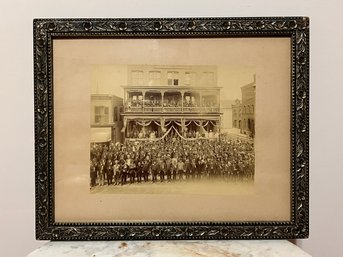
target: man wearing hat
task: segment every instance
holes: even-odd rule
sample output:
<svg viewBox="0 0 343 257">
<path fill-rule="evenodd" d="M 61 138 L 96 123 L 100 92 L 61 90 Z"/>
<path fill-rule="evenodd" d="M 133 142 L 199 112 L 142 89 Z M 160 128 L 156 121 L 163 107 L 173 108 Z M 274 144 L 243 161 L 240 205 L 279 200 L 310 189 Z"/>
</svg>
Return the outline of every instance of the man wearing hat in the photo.
<svg viewBox="0 0 343 257">
<path fill-rule="evenodd" d="M 163 159 L 164 158 L 160 158 L 158 164 L 159 174 L 161 183 L 162 182 L 164 182 L 165 170 L 165 163 Z"/>
<path fill-rule="evenodd" d="M 91 161 L 90 168 L 90 177 L 91 181 L 90 186 L 93 187 L 96 185 L 96 176 L 97 178 L 96 174 L 97 176 L 96 171 L 96 166 L 93 161 Z"/>
<path fill-rule="evenodd" d="M 167 180 L 169 181 L 171 180 L 172 164 L 170 156 L 168 154 L 165 164 L 165 171 L 166 169 Z"/>
<path fill-rule="evenodd" d="M 148 181 L 149 173 L 149 165 L 150 167 L 148 159 L 145 159 L 143 163 L 143 169 L 142 167 L 143 171 L 143 174 L 144 182 L 147 182 Z"/>
<path fill-rule="evenodd" d="M 178 161 L 177 166 L 179 178 L 180 181 L 183 180 L 184 167 L 184 163 L 182 159 L 180 158 Z"/>
<path fill-rule="evenodd" d="M 117 185 L 120 183 L 120 178 L 119 165 L 119 161 L 117 160 L 115 160 L 113 167 L 112 166 L 114 179 L 114 184 Z"/>
<path fill-rule="evenodd" d="M 107 185 L 111 185 L 112 183 L 113 176 L 113 172 L 112 163 L 110 159 L 108 161 L 107 159 L 106 168 L 107 184 Z"/>
<path fill-rule="evenodd" d="M 154 184 L 157 180 L 158 169 L 156 161 L 153 161 L 151 165 L 152 181 Z"/>
<path fill-rule="evenodd" d="M 142 165 L 141 161 L 138 161 L 137 164 L 136 169 L 136 173 L 137 181 L 140 183 L 142 179 Z"/>
</svg>

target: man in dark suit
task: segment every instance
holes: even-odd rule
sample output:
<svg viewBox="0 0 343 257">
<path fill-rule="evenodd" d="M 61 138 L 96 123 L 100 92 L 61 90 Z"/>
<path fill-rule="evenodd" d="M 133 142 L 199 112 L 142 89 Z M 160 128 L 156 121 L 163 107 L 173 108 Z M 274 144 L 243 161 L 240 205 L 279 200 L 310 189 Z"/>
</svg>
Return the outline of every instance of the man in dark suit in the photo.
<svg viewBox="0 0 343 257">
<path fill-rule="evenodd" d="M 113 169 L 112 164 L 110 160 L 108 160 L 106 166 L 107 183 L 107 185 L 111 185 L 112 184 L 113 176 Z"/>
<path fill-rule="evenodd" d="M 165 165 L 166 174 L 167 176 L 167 180 L 170 181 L 171 179 L 172 165 L 170 157 L 167 157 Z"/>
<path fill-rule="evenodd" d="M 90 186 L 93 187 L 96 185 L 96 179 L 97 175 L 96 170 L 96 165 L 92 162 L 91 161 L 90 170 L 90 177 L 91 181 Z"/>
<path fill-rule="evenodd" d="M 158 167 L 156 162 L 154 160 L 153 163 L 151 165 L 152 181 L 154 183 L 157 181 Z"/>
<path fill-rule="evenodd" d="M 127 165 L 124 163 L 125 164 L 121 165 L 121 185 L 122 185 L 126 184 L 127 176 L 128 168 L 127 170 Z"/>
<path fill-rule="evenodd" d="M 148 159 L 147 161 L 146 159 L 143 163 L 143 172 L 144 182 L 147 182 L 149 179 L 149 171 L 150 167 Z"/>
<path fill-rule="evenodd" d="M 137 182 L 140 183 L 142 179 L 142 167 L 143 169 L 141 161 L 138 161 L 136 168 L 136 172 Z"/>
<path fill-rule="evenodd" d="M 191 165 L 189 160 L 188 158 L 185 160 L 184 167 L 185 172 L 186 176 L 187 181 L 190 177 L 191 169 Z"/>
<path fill-rule="evenodd" d="M 129 172 L 130 184 L 134 183 L 135 178 L 136 174 L 136 166 L 135 161 L 131 159 L 131 161 L 129 167 Z"/>
</svg>

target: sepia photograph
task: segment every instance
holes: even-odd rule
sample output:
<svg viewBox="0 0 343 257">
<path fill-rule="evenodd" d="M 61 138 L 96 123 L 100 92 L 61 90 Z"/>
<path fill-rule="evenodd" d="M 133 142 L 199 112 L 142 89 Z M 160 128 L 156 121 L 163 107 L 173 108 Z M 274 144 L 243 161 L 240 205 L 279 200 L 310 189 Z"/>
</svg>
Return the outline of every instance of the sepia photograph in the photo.
<svg viewBox="0 0 343 257">
<path fill-rule="evenodd" d="M 209 65 L 156 65 L 138 64 L 134 65 L 97 65 L 92 68 L 91 116 L 90 177 L 91 193 L 180 193 L 213 192 L 213 188 L 221 190 L 236 188 L 240 184 L 253 184 L 255 167 L 254 140 L 256 75 L 253 68 Z"/>
</svg>

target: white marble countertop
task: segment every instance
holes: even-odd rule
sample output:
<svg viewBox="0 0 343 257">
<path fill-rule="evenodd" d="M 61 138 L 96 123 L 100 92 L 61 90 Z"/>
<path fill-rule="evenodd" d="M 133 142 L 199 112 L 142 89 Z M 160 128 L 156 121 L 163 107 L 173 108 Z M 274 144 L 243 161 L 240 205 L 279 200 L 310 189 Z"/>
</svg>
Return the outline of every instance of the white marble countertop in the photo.
<svg viewBox="0 0 343 257">
<path fill-rule="evenodd" d="M 124 256 L 145 257 L 158 257 L 162 256 L 167 257 L 185 256 L 210 257 L 288 257 L 312 257 L 296 246 L 286 240 L 234 240 L 230 241 L 88 241 L 66 242 L 50 242 L 44 245 L 40 248 L 27 255 L 27 257 L 120 257 Z"/>
</svg>

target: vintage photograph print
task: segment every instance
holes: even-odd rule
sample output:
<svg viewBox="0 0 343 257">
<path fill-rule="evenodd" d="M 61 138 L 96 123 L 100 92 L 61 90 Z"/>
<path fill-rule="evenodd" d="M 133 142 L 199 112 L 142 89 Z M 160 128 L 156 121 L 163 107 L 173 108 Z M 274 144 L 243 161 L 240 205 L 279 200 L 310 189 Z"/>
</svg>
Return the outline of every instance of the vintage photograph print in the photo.
<svg viewBox="0 0 343 257">
<path fill-rule="evenodd" d="M 308 50 L 308 19 L 302 17 L 286 18 L 160 19 L 89 19 L 35 20 L 35 89 L 37 238 L 61 240 L 146 239 L 249 239 L 303 238 L 308 236 Z"/>
<path fill-rule="evenodd" d="M 254 146 L 255 128 L 255 103 L 256 75 L 253 68 L 209 65 L 142 64 L 131 65 L 97 65 L 93 67 L 91 104 L 90 181 L 91 193 L 131 193 L 176 194 L 199 193 L 230 192 L 238 189 L 238 185 L 249 184 L 254 182 L 255 156 Z M 150 41 L 156 44 L 164 40 Z M 180 51 L 179 62 L 183 55 Z"/>
</svg>

